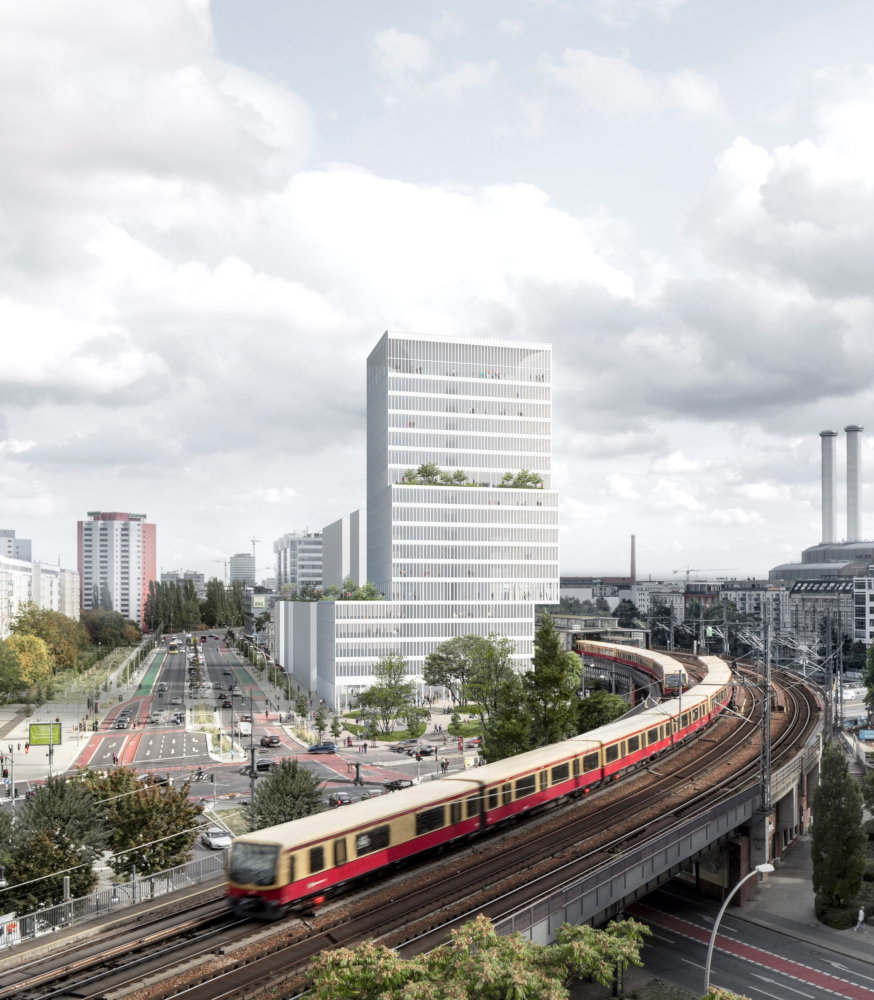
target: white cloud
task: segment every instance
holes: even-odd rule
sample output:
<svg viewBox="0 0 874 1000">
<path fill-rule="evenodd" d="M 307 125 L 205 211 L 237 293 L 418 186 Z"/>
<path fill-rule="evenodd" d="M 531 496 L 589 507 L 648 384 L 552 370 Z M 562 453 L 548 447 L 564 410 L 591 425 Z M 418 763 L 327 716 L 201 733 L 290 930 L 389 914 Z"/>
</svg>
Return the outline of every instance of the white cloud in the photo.
<svg viewBox="0 0 874 1000">
<path fill-rule="evenodd" d="M 491 85 L 498 73 L 498 64 L 496 60 L 491 60 L 484 64 L 466 63 L 454 70 L 434 80 L 429 87 L 429 91 L 452 101 L 457 101 L 463 96 L 464 92 L 472 88 L 487 88 Z"/>
<path fill-rule="evenodd" d="M 650 15 L 663 20 L 668 20 L 677 9 L 684 4 L 687 0 L 587 0 L 585 7 L 591 15 L 611 26 L 625 26 L 643 16 Z"/>
<path fill-rule="evenodd" d="M 666 111 L 678 111 L 691 117 L 723 119 L 726 115 L 726 107 L 715 82 L 700 74 L 690 70 L 662 74 L 644 71 L 633 65 L 627 55 L 620 57 L 602 56 L 586 49 L 564 49 L 560 63 L 543 60 L 542 69 L 550 79 L 571 91 L 585 107 L 609 116 L 632 114 L 654 114 Z"/>
<path fill-rule="evenodd" d="M 429 29 L 432 36 L 436 39 L 441 40 L 455 36 L 462 35 L 465 30 L 465 23 L 462 17 L 456 12 L 449 10 L 445 10 L 441 12 L 440 17 L 430 22 Z"/>
<path fill-rule="evenodd" d="M 512 37 L 519 37 L 525 32 L 525 23 L 518 19 L 503 19 L 498 22 L 497 29 L 499 33 Z"/>
<path fill-rule="evenodd" d="M 415 34 L 394 29 L 387 29 L 379 32 L 374 37 L 372 51 L 372 61 L 377 72 L 389 81 L 392 86 L 402 91 L 408 91 L 428 70 L 432 61 L 430 46 L 427 40 Z"/>
</svg>

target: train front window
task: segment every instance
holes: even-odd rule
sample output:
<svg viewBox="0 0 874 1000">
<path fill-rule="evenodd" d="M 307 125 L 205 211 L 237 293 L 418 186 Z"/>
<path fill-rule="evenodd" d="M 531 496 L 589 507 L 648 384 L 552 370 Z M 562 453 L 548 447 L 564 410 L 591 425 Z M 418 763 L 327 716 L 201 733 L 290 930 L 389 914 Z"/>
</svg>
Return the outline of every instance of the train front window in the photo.
<svg viewBox="0 0 874 1000">
<path fill-rule="evenodd" d="M 279 850 L 278 845 L 266 845 L 236 842 L 231 847 L 229 874 L 232 881 L 239 884 L 272 885 L 277 881 L 276 872 Z M 293 869 L 293 857 L 290 861 Z M 294 877 L 292 870 L 291 879 Z"/>
</svg>

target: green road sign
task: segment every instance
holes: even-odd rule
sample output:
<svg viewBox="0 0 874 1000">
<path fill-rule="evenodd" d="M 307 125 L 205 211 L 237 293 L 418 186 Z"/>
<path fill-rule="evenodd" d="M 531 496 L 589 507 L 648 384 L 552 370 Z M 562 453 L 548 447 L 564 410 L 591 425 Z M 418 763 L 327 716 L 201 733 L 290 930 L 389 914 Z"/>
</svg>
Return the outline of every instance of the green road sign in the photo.
<svg viewBox="0 0 874 1000">
<path fill-rule="evenodd" d="M 61 733 L 62 729 L 61 723 L 57 722 L 49 722 L 45 723 L 29 723 L 29 742 L 31 746 L 40 746 L 59 745 L 62 741 L 62 737 Z"/>
</svg>

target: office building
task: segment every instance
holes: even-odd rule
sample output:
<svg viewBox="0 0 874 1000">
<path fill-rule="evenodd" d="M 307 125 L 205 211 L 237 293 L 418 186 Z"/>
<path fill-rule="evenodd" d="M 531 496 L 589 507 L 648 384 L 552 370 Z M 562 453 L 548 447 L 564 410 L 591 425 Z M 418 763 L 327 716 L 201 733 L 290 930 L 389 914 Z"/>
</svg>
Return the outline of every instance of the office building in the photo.
<svg viewBox="0 0 874 1000">
<path fill-rule="evenodd" d="M 149 583 L 157 580 L 156 567 L 156 525 L 146 522 L 146 514 L 89 511 L 87 520 L 77 522 L 77 543 L 80 586 L 80 602 L 83 610 L 92 610 L 100 607 L 107 597 L 112 609 L 142 626 Z"/>
<path fill-rule="evenodd" d="M 340 707 L 373 681 L 373 664 L 389 653 L 402 654 L 419 689 L 426 655 L 447 638 L 468 633 L 503 636 L 512 641 L 514 666 L 526 670 L 533 655 L 534 603 L 558 603 L 558 497 L 551 487 L 551 349 L 547 344 L 463 340 L 437 336 L 397 336 L 385 334 L 371 353 L 367 367 L 367 576 L 387 600 L 319 602 L 314 611 L 302 611 L 297 629 L 317 629 L 315 644 L 306 634 L 295 636 L 295 613 L 278 605 L 277 655 L 284 664 L 293 659 L 300 683 L 316 679 L 317 695 Z M 303 658 L 306 649 L 316 662 Z"/>
<path fill-rule="evenodd" d="M 323 586 L 341 585 L 348 577 L 361 584 L 367 581 L 367 555 L 366 510 L 362 509 L 353 512 L 324 527 L 322 532 L 323 548 L 322 562 Z"/>
<path fill-rule="evenodd" d="M 238 553 L 231 556 L 229 561 L 230 583 L 239 582 L 243 583 L 245 586 L 254 587 L 256 580 L 256 559 L 254 555 L 246 553 Z"/>
<path fill-rule="evenodd" d="M 28 561 L 32 561 L 32 543 L 30 539 L 26 539 L 16 538 L 16 533 L 14 529 L 0 529 L 0 554 L 13 559 Z"/>
<path fill-rule="evenodd" d="M 185 582 L 190 581 L 194 586 L 197 597 L 201 601 L 206 599 L 206 582 L 204 574 L 196 571 L 180 570 L 161 571 L 160 580 L 162 584 L 169 583 L 175 584 L 184 588 Z"/>
<path fill-rule="evenodd" d="M 320 532 L 298 531 L 285 534 L 273 542 L 275 565 L 275 584 L 280 589 L 284 586 L 293 586 L 297 589 L 307 586 L 312 587 L 321 587 L 323 582 L 323 538 Z"/>
</svg>

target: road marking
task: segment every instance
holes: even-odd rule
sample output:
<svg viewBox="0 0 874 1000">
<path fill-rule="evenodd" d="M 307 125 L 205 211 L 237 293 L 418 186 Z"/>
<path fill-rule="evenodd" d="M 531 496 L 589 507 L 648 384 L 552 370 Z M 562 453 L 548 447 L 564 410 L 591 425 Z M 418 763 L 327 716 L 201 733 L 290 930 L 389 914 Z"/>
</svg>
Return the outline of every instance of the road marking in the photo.
<svg viewBox="0 0 874 1000">
<path fill-rule="evenodd" d="M 684 957 L 683 956 L 682 961 L 696 968 L 703 970 L 705 966 Z"/>
<path fill-rule="evenodd" d="M 801 991 L 775 980 L 755 973 L 751 973 L 754 977 L 763 981 L 769 984 L 784 988 L 808 998 L 813 999 L 815 995 Z"/>
</svg>

